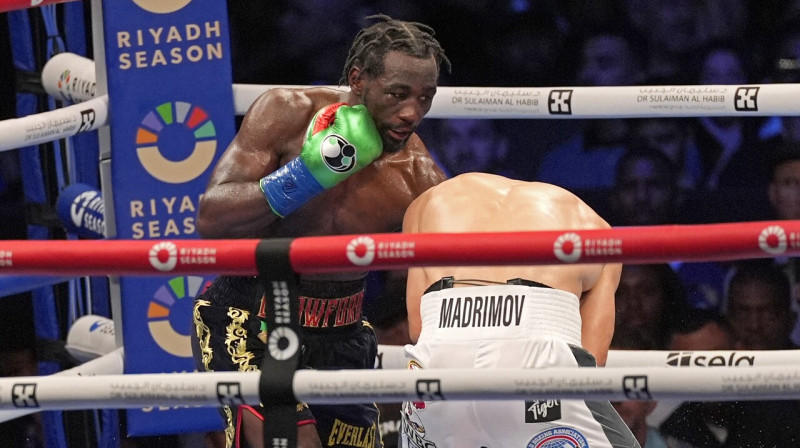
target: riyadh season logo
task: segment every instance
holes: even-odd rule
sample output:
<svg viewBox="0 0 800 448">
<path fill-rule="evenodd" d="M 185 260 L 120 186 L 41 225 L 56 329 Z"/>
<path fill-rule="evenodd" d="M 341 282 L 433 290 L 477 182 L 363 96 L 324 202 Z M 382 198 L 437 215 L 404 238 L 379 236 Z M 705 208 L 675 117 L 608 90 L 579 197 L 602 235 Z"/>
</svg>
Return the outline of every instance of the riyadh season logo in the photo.
<svg viewBox="0 0 800 448">
<path fill-rule="evenodd" d="M 177 11 L 189 4 L 193 0 L 133 0 L 134 3 L 146 11 L 158 14 L 165 14 Z"/>
<path fill-rule="evenodd" d="M 760 249 L 767 253 L 774 255 L 779 255 L 784 253 L 787 248 L 787 236 L 785 231 L 781 226 L 773 225 L 762 230 L 758 238 L 758 242 Z"/>
<path fill-rule="evenodd" d="M 160 271 L 171 271 L 177 265 L 177 248 L 175 244 L 171 242 L 159 242 L 152 247 L 149 252 L 149 261 L 154 268 Z"/>
<path fill-rule="evenodd" d="M 582 254 L 582 242 L 581 238 L 577 233 L 569 232 L 559 236 L 555 241 L 553 247 L 554 253 L 557 258 L 563 262 L 568 263 L 572 263 L 578 261 Z"/>
<path fill-rule="evenodd" d="M 173 356 L 187 358 L 192 356 L 190 340 L 191 320 L 185 319 L 192 314 L 193 299 L 202 291 L 211 284 L 211 280 L 200 276 L 180 276 L 169 280 L 158 288 L 150 300 L 147 310 L 147 323 L 150 334 L 156 344 L 163 350 Z"/>
<path fill-rule="evenodd" d="M 147 172 L 156 179 L 167 183 L 178 184 L 188 182 L 198 177 L 208 169 L 212 162 L 216 152 L 217 144 L 215 126 L 204 109 L 186 102 L 177 101 L 164 103 L 147 113 L 141 122 L 136 134 L 136 150 L 139 161 Z"/>
<path fill-rule="evenodd" d="M 367 236 L 359 236 L 349 242 L 346 248 L 346 254 L 349 261 L 358 266 L 366 266 L 373 262 L 375 255 L 375 250 L 376 246 L 374 240 Z"/>
</svg>

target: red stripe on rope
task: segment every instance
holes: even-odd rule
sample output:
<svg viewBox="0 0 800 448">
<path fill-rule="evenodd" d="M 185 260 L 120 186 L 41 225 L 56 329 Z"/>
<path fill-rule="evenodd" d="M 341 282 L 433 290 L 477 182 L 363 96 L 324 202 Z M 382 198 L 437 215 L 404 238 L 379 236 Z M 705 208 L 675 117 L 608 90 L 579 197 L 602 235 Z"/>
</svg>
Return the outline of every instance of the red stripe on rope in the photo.
<svg viewBox="0 0 800 448">
<path fill-rule="evenodd" d="M 290 260 L 295 271 L 302 274 L 332 272 L 392 269 L 420 266 L 451 265 L 520 265 L 621 262 L 630 264 L 653 263 L 679 260 L 688 261 L 728 260 L 800 255 L 800 221 L 767 221 L 746 223 L 633 227 L 599 230 L 579 230 L 501 233 L 435 234 L 382 234 L 306 237 L 294 239 L 290 247 Z M 0 241 L 0 274 L 127 275 L 169 275 L 177 273 L 198 273 L 240 275 L 256 275 L 255 250 L 259 240 L 172 240 L 50 241 Z"/>
</svg>

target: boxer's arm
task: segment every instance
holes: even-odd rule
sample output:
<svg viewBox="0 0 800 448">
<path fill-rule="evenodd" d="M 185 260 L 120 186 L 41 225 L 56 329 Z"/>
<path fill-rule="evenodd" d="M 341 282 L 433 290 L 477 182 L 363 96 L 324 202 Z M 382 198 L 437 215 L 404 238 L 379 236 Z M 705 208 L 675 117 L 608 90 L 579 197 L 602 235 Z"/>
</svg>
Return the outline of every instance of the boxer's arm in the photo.
<svg viewBox="0 0 800 448">
<path fill-rule="evenodd" d="M 583 347 L 595 357 L 598 366 L 605 366 L 608 350 L 614 331 L 615 309 L 615 294 L 621 274 L 621 264 L 605 264 L 598 280 L 591 289 L 584 292 L 581 298 L 580 311 L 582 322 L 581 338 Z"/>
<path fill-rule="evenodd" d="M 311 101 L 304 95 L 284 89 L 273 89 L 260 96 L 245 115 L 239 131 L 214 168 L 207 188 L 200 201 L 197 220 L 198 233 L 204 238 L 248 238 L 269 237 L 269 226 L 280 218 L 274 214 L 265 200 L 259 185 L 259 180 L 279 167 L 280 158 L 288 143 L 303 135 L 313 109 Z"/>
</svg>

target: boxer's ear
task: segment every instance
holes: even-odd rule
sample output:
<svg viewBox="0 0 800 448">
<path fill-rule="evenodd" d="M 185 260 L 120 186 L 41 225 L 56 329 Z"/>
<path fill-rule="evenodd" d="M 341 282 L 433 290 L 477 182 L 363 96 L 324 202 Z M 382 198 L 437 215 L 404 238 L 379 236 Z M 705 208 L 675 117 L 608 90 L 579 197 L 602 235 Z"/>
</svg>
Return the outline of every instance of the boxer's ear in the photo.
<svg viewBox="0 0 800 448">
<path fill-rule="evenodd" d="M 350 69 L 348 76 L 348 83 L 351 89 L 351 92 L 358 96 L 362 96 L 365 81 L 364 76 L 365 75 L 359 67 L 355 66 Z"/>
</svg>

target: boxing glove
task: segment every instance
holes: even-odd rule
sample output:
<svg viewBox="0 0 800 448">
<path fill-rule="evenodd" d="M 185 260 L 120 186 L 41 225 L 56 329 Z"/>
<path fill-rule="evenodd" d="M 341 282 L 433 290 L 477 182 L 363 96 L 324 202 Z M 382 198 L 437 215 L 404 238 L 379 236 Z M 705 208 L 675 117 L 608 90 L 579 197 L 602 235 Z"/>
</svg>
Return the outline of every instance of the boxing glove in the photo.
<svg viewBox="0 0 800 448">
<path fill-rule="evenodd" d="M 274 213 L 283 218 L 299 208 L 309 200 L 326 189 L 334 186 L 366 166 L 380 156 L 383 148 L 381 138 L 370 114 L 364 105 L 349 106 L 344 103 L 335 103 L 325 107 L 316 113 L 308 128 L 305 141 L 298 156 L 287 164 L 260 180 L 260 187 Z"/>
</svg>

